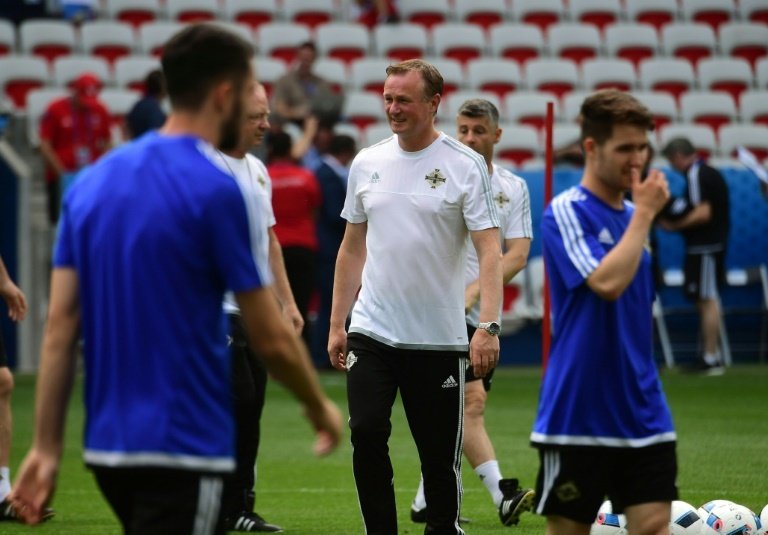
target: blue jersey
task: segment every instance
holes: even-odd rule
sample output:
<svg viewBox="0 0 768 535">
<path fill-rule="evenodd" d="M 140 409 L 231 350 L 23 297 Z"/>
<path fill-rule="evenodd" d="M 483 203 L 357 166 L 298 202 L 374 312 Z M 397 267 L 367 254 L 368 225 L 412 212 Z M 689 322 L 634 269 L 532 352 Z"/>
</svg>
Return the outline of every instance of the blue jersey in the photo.
<svg viewBox="0 0 768 535">
<path fill-rule="evenodd" d="M 620 240 L 630 221 L 634 208 L 628 201 L 621 211 L 611 207 L 582 187 L 574 187 L 557 196 L 545 212 L 541 223 L 545 265 L 549 279 L 554 331 L 550 358 L 541 389 L 538 412 L 531 437 L 533 444 L 628 447 L 638 447 L 676 440 L 672 420 L 658 376 L 653 354 L 652 308 L 654 290 L 649 253 L 644 251 L 635 278 L 616 301 L 608 301 L 601 298 L 589 288 L 585 280 L 595 270 L 602 259 Z"/>
<path fill-rule="evenodd" d="M 73 267 L 78 274 L 85 362 L 85 402 L 86 406 L 85 459 L 89 464 L 104 466 L 157 466 L 207 471 L 228 471 L 234 468 L 234 427 L 227 328 L 221 304 L 225 290 L 243 291 L 259 288 L 268 280 L 267 268 L 256 261 L 259 235 L 250 231 L 256 208 L 247 204 L 235 180 L 217 168 L 209 159 L 213 147 L 195 137 L 170 137 L 151 133 L 116 150 L 85 171 L 65 197 L 54 261 L 56 267 Z"/>
</svg>

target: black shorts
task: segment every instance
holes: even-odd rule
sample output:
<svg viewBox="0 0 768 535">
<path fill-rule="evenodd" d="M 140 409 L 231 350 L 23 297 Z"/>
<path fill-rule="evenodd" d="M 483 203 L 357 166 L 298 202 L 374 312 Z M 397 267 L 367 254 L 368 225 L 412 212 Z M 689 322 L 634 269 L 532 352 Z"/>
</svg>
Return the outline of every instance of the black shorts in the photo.
<svg viewBox="0 0 768 535">
<path fill-rule="evenodd" d="M 488 372 L 483 378 L 475 377 L 471 363 L 471 359 L 467 358 L 467 363 L 468 367 L 465 373 L 465 383 L 480 380 L 482 379 L 484 388 L 486 392 L 490 391 L 492 384 L 492 380 L 495 369 L 495 367 Z M 476 329 L 473 325 L 467 324 L 468 341 L 471 341 Z"/>
<path fill-rule="evenodd" d="M 221 509 L 223 478 L 222 474 L 211 474 L 175 469 L 151 468 L 111 468 L 90 466 L 94 473 L 99 488 L 120 521 L 126 535 L 186 535 L 193 533 L 220 535 L 225 533 Z"/>
<path fill-rule="evenodd" d="M 684 289 L 686 297 L 694 301 L 710 299 L 716 299 L 719 295 L 718 288 L 725 280 L 725 265 L 724 252 L 701 254 L 686 254 L 684 262 L 684 268 L 685 284 Z"/>
<path fill-rule="evenodd" d="M 678 496 L 676 484 L 677 468 L 675 441 L 639 448 L 589 447 L 559 447 L 538 445 L 540 461 L 536 490 L 537 496 L 535 512 L 542 515 L 557 515 L 580 523 L 591 524 L 594 520 L 601 504 L 606 498 L 611 500 L 614 513 L 620 513 L 629 506 L 652 502 L 663 502 L 675 500 Z"/>
</svg>

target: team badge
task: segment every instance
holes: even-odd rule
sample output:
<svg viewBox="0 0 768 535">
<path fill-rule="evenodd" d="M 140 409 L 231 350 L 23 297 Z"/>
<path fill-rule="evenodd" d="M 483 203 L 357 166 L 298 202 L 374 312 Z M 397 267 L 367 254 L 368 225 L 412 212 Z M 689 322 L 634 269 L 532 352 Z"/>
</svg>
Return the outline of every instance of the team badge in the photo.
<svg viewBox="0 0 768 535">
<path fill-rule="evenodd" d="M 499 191 L 497 195 L 493 198 L 495 202 L 496 202 L 500 209 L 503 209 L 505 204 L 509 203 L 510 199 L 506 196 L 502 193 L 504 192 Z"/>
<path fill-rule="evenodd" d="M 264 177 L 263 177 L 260 173 L 257 178 L 258 183 L 263 187 L 266 187 L 266 181 Z"/>
<path fill-rule="evenodd" d="M 439 186 L 446 182 L 446 177 L 441 173 L 439 169 L 435 169 L 432 173 L 430 173 L 425 176 L 425 180 L 430 184 L 431 189 L 435 189 Z"/>
<path fill-rule="evenodd" d="M 352 367 L 357 361 L 358 360 L 355 354 L 351 351 L 347 354 L 346 361 L 346 371 L 350 371 Z"/>
</svg>

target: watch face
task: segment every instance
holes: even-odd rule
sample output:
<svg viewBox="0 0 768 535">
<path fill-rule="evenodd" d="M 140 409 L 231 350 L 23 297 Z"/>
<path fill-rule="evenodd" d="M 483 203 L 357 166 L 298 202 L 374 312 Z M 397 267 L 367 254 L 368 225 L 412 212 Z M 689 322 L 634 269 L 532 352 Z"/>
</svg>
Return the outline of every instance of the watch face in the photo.
<svg viewBox="0 0 768 535">
<path fill-rule="evenodd" d="M 500 334 L 501 330 L 499 324 L 495 322 L 491 322 L 488 327 L 487 332 L 488 330 L 489 334 L 496 335 Z"/>
</svg>

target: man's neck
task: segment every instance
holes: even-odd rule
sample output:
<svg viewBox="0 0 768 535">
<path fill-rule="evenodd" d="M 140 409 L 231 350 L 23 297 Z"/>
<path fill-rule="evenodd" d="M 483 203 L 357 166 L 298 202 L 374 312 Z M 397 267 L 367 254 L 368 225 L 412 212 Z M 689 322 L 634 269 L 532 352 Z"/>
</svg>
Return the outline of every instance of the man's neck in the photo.
<svg viewBox="0 0 768 535">
<path fill-rule="evenodd" d="M 209 119 L 211 118 L 203 114 L 192 113 L 184 111 L 174 111 L 169 116 L 167 121 L 160 130 L 161 134 L 170 136 L 189 135 L 198 137 L 210 143 L 215 147 L 218 143 L 220 138 L 219 127 L 218 123 Z"/>
<path fill-rule="evenodd" d="M 247 153 L 248 152 L 240 149 L 232 149 L 234 150 L 226 151 L 222 151 L 223 153 L 232 158 L 240 160 L 240 159 L 244 159 Z"/>
<path fill-rule="evenodd" d="M 610 206 L 617 209 L 623 209 L 625 193 L 623 190 L 618 190 L 607 185 L 586 169 L 580 184 L 598 198 Z"/>
<path fill-rule="evenodd" d="M 432 127 L 430 130 L 414 138 L 404 138 L 398 134 L 398 142 L 401 149 L 407 152 L 417 152 L 428 147 L 439 137 L 440 133 Z"/>
</svg>

